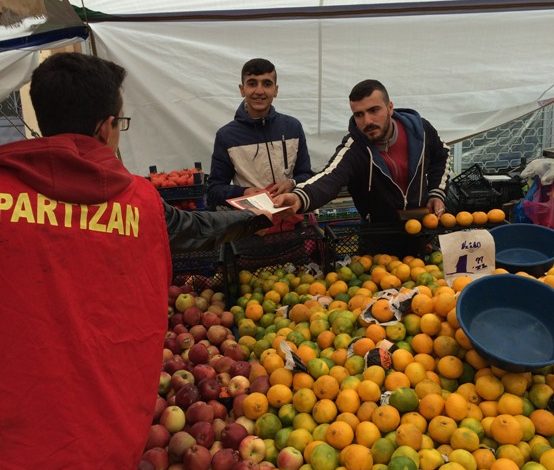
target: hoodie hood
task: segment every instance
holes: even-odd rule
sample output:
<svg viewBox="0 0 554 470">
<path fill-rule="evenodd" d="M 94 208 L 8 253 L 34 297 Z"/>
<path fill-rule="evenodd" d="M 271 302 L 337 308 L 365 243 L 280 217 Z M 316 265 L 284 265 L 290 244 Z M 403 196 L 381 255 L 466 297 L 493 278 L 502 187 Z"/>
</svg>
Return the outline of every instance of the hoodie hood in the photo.
<svg viewBox="0 0 554 470">
<path fill-rule="evenodd" d="M 54 136 L 16 142 L 0 147 L 0 171 L 8 173 L 41 194 L 55 200 L 79 204 L 97 204 L 109 200 L 127 188 L 134 178 L 116 157 L 110 148 L 91 137 L 78 134 L 62 134 Z"/>
<path fill-rule="evenodd" d="M 274 120 L 277 114 L 275 109 L 273 105 L 271 105 L 268 113 L 265 117 L 261 118 L 252 118 L 246 110 L 245 105 L 245 101 L 242 101 L 238 107 L 235 113 L 235 120 L 249 125 L 255 127 L 260 126 L 264 126 L 266 122 L 270 122 Z"/>
</svg>

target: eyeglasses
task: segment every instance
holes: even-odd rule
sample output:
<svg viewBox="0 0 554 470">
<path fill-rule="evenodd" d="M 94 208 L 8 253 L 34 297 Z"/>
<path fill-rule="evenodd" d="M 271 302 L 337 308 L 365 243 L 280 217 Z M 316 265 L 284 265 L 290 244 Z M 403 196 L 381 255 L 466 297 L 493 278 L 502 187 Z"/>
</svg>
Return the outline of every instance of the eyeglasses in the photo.
<svg viewBox="0 0 554 470">
<path fill-rule="evenodd" d="M 131 118 L 129 117 L 115 117 L 113 121 L 113 122 L 117 124 L 120 131 L 126 131 L 129 129 L 130 125 Z"/>
</svg>

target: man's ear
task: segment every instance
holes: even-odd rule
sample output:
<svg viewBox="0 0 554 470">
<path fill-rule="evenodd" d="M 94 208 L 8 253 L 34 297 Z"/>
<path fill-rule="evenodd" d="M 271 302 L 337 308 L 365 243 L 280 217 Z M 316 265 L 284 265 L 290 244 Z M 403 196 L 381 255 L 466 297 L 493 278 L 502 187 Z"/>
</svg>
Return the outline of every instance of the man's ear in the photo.
<svg viewBox="0 0 554 470">
<path fill-rule="evenodd" d="M 277 97 L 278 93 L 279 86 L 277 84 L 275 87 L 275 92 L 274 97 Z"/>
<path fill-rule="evenodd" d="M 102 121 L 99 125 L 98 130 L 95 136 L 101 143 L 107 144 L 109 141 L 111 135 L 114 130 L 113 124 L 114 116 L 110 116 Z"/>
<path fill-rule="evenodd" d="M 243 84 L 239 84 L 239 89 L 242 97 L 245 97 L 244 86 Z"/>
</svg>

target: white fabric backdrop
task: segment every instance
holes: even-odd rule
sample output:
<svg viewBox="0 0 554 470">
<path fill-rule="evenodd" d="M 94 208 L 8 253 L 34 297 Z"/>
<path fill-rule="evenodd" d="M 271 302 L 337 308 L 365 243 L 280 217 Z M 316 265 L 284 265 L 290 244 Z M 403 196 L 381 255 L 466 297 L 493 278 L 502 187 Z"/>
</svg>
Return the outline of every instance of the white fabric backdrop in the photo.
<svg viewBox="0 0 554 470">
<path fill-rule="evenodd" d="M 495 126 L 537 108 L 539 102 L 554 98 L 553 32 L 554 10 L 542 11 L 321 20 L 134 23 L 92 23 L 100 56 L 116 61 L 126 67 L 129 73 L 125 86 L 126 114 L 132 117 L 131 130 L 122 136 L 121 149 L 124 162 L 133 171 L 145 175 L 150 164 L 156 164 L 160 170 L 187 167 L 200 160 L 208 171 L 215 131 L 231 119 L 240 100 L 238 87 L 241 66 L 248 59 L 259 56 L 269 58 L 277 65 L 279 96 L 274 103 L 279 111 L 294 115 L 304 124 L 314 168 L 321 169 L 344 134 L 350 113 L 347 97 L 352 85 L 366 78 L 378 78 L 387 86 L 395 106 L 415 108 L 432 122 L 446 141 L 453 141 Z"/>
<path fill-rule="evenodd" d="M 39 63 L 39 51 L 13 50 L 0 53 L 0 101 L 4 100 L 13 90 L 17 90 L 30 79 L 33 70 Z"/>
</svg>

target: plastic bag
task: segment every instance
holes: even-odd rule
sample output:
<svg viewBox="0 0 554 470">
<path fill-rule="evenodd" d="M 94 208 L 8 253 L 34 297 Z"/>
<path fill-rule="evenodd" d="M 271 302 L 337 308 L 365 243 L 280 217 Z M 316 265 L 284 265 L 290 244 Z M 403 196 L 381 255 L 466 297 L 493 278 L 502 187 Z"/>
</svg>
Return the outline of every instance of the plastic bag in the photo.
<svg viewBox="0 0 554 470">
<path fill-rule="evenodd" d="M 528 178 L 532 178 L 538 176 L 542 185 L 551 185 L 554 181 L 554 159 L 541 158 L 543 159 L 536 159 L 529 163 L 521 173 L 521 177 L 525 179 Z"/>
<path fill-rule="evenodd" d="M 524 214 L 532 223 L 552 228 L 554 228 L 554 184 L 544 185 L 537 177 L 529 193 L 533 188 L 534 192 L 530 198 L 526 198 L 521 202 Z"/>
</svg>

